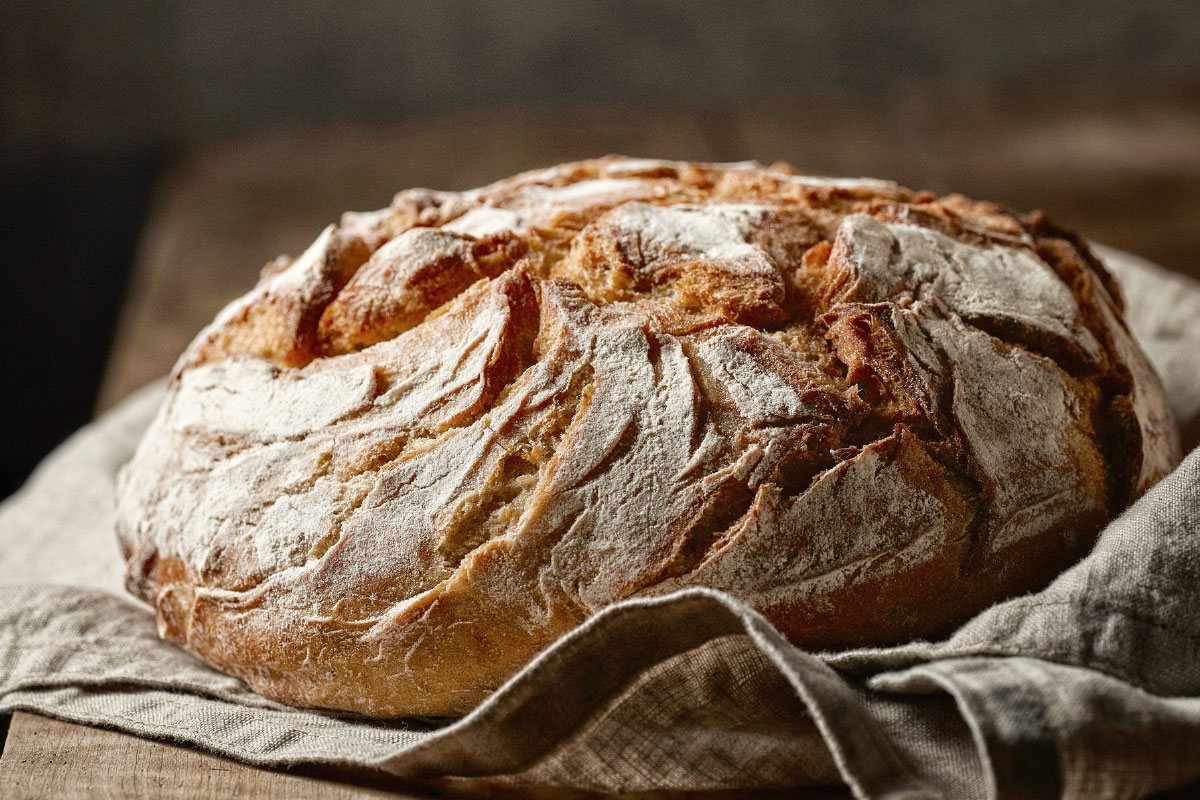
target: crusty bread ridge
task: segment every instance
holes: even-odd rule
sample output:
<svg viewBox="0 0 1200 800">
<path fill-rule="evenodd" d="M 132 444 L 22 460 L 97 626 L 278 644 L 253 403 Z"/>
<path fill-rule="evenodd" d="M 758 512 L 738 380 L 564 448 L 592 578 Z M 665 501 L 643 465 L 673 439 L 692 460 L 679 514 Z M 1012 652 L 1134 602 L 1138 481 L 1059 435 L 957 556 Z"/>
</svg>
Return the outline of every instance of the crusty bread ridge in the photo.
<svg viewBox="0 0 1200 800">
<path fill-rule="evenodd" d="M 155 606 L 160 633 L 277 701 L 385 717 L 465 713 L 554 640 L 609 603 L 695 585 L 722 589 L 753 605 L 799 646 L 826 649 L 940 636 L 998 599 L 1037 588 L 1088 550 L 1099 528 L 1178 463 L 1180 445 L 1158 380 L 1122 321 L 1119 289 L 1082 242 L 1036 213 L 1020 216 L 992 204 L 910 191 L 883 180 L 806 178 L 785 165 L 698 164 L 609 157 L 531 172 L 468 192 L 405 191 L 384 211 L 346 215 L 300 256 L 270 263 L 253 291 L 228 306 L 181 356 L 156 419 L 118 481 L 118 528 L 130 591 Z"/>
</svg>

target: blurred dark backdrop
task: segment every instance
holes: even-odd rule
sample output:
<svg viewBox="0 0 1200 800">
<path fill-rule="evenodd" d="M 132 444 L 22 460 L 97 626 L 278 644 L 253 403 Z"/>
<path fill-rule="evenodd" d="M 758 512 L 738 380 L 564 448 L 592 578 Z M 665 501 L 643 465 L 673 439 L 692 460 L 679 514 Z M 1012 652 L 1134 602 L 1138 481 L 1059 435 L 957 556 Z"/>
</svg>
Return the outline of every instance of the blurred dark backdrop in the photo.
<svg viewBox="0 0 1200 800">
<path fill-rule="evenodd" d="M 500 109 L 534 112 L 594 108 L 633 109 L 683 103 L 715 110 L 704 116 L 711 142 L 722 137 L 721 103 L 756 101 L 765 116 L 777 98 L 827 97 L 860 110 L 868 125 L 873 106 L 922 86 L 958 86 L 937 102 L 983 97 L 976 87 L 1016 87 L 1047 108 L 1078 83 L 1094 94 L 1109 81 L 1136 98 L 1140 87 L 1167 86 L 1185 98 L 1200 85 L 1200 9 L 1189 2 L 858 2 L 538 2 L 515 0 L 460 2 L 121 2 L 9 2 L 0 21 L 0 200 L 7 339 L 0 364 L 4 457 L 0 462 L 0 497 L 16 487 L 39 457 L 90 417 L 152 188 L 175 157 L 197 142 L 260 135 L 284 128 L 403 122 Z"/>
</svg>

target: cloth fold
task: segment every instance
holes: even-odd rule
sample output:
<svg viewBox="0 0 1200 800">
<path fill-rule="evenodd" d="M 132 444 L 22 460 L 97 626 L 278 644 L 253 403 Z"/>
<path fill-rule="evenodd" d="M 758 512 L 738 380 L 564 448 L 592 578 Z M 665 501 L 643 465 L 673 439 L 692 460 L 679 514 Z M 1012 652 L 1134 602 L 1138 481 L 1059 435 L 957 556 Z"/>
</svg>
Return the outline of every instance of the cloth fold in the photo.
<svg viewBox="0 0 1200 800">
<path fill-rule="evenodd" d="M 1039 593 L 1009 600 L 984 611 L 943 642 L 826 654 L 807 653 L 791 645 L 755 611 L 722 593 L 697 590 L 615 604 L 552 646 L 467 717 L 457 720 L 408 719 L 383 722 L 296 709 L 271 702 L 157 637 L 150 610 L 121 592 L 121 563 L 112 532 L 112 483 L 158 405 L 162 386 L 150 386 L 72 438 L 42 464 L 22 490 L 0 506 L 0 713 L 21 709 L 195 745 L 262 766 L 330 764 L 376 769 L 411 779 L 450 776 L 616 791 L 848 785 L 857 796 L 871 798 L 1138 797 L 1200 778 L 1200 450 L 1191 453 L 1175 471 L 1102 532 L 1094 551 Z M 1163 374 L 1174 409 L 1187 429 L 1200 414 L 1200 286 L 1106 249 L 1103 254 L 1127 290 L 1130 324 Z"/>
</svg>

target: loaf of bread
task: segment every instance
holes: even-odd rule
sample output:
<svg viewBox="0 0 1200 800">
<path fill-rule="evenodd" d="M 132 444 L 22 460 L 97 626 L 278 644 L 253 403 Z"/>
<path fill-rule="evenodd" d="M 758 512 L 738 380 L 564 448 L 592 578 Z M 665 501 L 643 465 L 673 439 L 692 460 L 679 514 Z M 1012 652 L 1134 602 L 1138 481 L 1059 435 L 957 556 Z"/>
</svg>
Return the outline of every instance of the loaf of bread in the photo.
<svg viewBox="0 0 1200 800">
<path fill-rule="evenodd" d="M 276 701 L 385 717 L 466 713 L 558 637 L 613 602 L 696 586 L 722 590 L 750 604 L 800 647 L 822 650 L 940 636 L 999 599 L 1038 588 L 1087 551 L 1103 525 L 1179 461 L 1178 439 L 1158 380 L 1123 323 L 1119 289 L 1083 242 L 1036 214 L 1018 215 L 992 204 L 907 190 L 887 181 L 804 177 L 785 165 L 683 163 L 611 157 L 522 174 L 470 192 L 404 191 L 382 212 L 344 215 L 297 258 L 273 261 L 252 291 L 227 307 L 192 343 L 175 367 L 162 408 L 119 480 L 117 528 L 131 592 L 155 606 L 160 633 Z"/>
</svg>

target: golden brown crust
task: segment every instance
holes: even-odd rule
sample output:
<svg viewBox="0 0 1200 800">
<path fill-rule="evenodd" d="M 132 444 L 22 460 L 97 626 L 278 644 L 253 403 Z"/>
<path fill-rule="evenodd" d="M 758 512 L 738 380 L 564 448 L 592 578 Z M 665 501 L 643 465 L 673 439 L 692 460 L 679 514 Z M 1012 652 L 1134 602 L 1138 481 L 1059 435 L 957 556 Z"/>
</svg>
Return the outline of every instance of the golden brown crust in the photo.
<svg viewBox="0 0 1200 800">
<path fill-rule="evenodd" d="M 283 702 L 387 716 L 464 713 L 560 635 L 613 601 L 692 585 L 723 589 L 754 605 L 797 644 L 812 648 L 877 645 L 943 634 L 998 598 L 1035 588 L 1084 553 L 1103 524 L 1178 462 L 1178 441 L 1156 377 L 1124 327 L 1117 287 L 1081 241 L 1035 214 L 1019 217 L 993 204 L 909 191 L 888 182 L 800 177 L 787 165 L 707 165 L 610 157 L 528 173 L 470 192 L 406 191 L 382 212 L 346 215 L 299 258 L 269 264 L 255 290 L 229 306 L 180 359 L 164 407 L 120 481 L 117 519 L 132 591 L 156 605 L 162 634 Z"/>
</svg>

